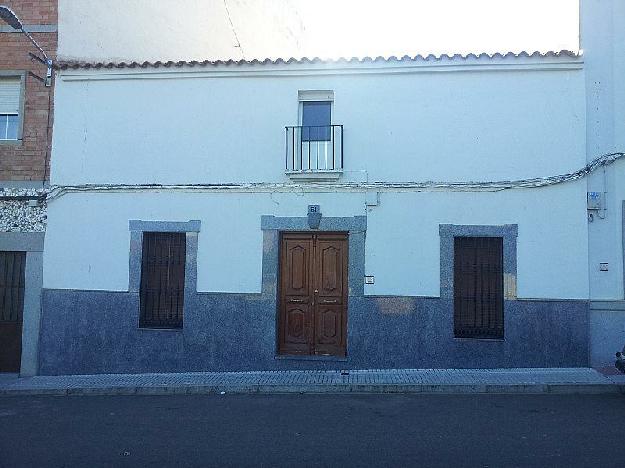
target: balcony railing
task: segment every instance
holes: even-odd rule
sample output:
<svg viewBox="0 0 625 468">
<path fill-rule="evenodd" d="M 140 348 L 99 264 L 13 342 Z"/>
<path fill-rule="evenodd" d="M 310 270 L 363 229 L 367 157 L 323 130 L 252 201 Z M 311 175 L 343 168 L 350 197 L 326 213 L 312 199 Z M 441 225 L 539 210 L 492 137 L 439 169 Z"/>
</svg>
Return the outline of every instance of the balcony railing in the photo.
<svg viewBox="0 0 625 468">
<path fill-rule="evenodd" d="M 343 125 L 330 125 L 326 126 L 286 126 L 286 173 L 313 173 L 340 172 L 343 168 Z"/>
</svg>

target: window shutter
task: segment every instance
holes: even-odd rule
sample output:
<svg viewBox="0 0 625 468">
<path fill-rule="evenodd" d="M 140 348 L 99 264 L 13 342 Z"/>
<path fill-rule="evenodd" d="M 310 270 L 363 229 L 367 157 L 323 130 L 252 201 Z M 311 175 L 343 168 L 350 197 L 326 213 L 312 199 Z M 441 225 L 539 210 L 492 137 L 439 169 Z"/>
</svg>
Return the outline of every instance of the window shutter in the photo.
<svg viewBox="0 0 625 468">
<path fill-rule="evenodd" d="M 19 114 L 20 108 L 21 78 L 17 77 L 11 77 L 9 78 L 0 78 L 0 114 Z"/>
<path fill-rule="evenodd" d="M 503 239 L 495 237 L 455 237 L 454 244 L 454 330 L 456 337 L 477 338 L 503 338 L 504 334 L 503 295 Z"/>
<path fill-rule="evenodd" d="M 140 293 L 140 326 L 148 328 L 182 328 L 183 322 L 183 311 L 185 276 L 186 246 L 186 233 L 152 232 L 143 232 L 142 267 Z"/>
</svg>

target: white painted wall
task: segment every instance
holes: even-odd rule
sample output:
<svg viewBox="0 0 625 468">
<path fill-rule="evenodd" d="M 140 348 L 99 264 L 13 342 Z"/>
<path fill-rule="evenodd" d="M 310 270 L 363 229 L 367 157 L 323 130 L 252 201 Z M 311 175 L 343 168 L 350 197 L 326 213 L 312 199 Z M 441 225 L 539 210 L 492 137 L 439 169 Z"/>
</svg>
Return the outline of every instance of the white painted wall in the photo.
<svg viewBox="0 0 625 468">
<path fill-rule="evenodd" d="M 625 1 L 583 0 L 582 5 L 582 42 L 585 53 L 586 98 L 587 102 L 587 156 L 589 160 L 601 154 L 617 151 L 625 152 L 625 86 L 623 79 L 625 75 Z M 589 225 L 589 268 L 592 300 L 624 300 L 622 204 L 625 199 L 625 161 L 593 174 L 588 180 L 588 190 L 605 192 L 607 211 L 599 214 L 606 219 L 595 218 Z M 609 272 L 598 271 L 600 262 L 609 262 Z"/>
<path fill-rule="evenodd" d="M 55 94 L 55 120 L 51 184 L 192 184 L 290 181 L 284 174 L 284 125 L 297 125 L 299 90 L 333 90 L 334 96 L 333 122 L 345 125 L 345 171 L 342 181 L 394 182 L 504 180 L 555 175 L 578 170 L 586 161 L 586 82 L 581 60 L 567 58 L 470 60 L 439 63 L 389 63 L 362 65 L 245 65 L 224 67 L 122 70 L 70 70 L 59 72 Z M 129 219 L 158 220 L 202 220 L 198 259 L 198 287 L 199 291 L 260 292 L 262 244 L 261 215 L 304 216 L 307 204 L 321 204 L 324 216 L 351 216 L 365 214 L 364 192 L 311 193 L 283 193 L 90 193 L 66 195 L 50 202 L 43 280 L 46 288 L 126 290 L 128 286 Z M 379 206 L 368 210 L 366 273 L 376 275 L 376 284 L 367 286 L 366 294 L 439 296 L 440 256 L 438 224 L 518 224 L 518 296 L 524 298 L 588 298 L 588 235 L 585 207 L 586 180 L 548 188 L 490 193 L 427 192 L 382 192 Z M 109 9 L 94 2 L 61 2 L 60 54 L 70 58 L 121 58 L 109 39 L 114 33 L 121 37 L 148 4 L 142 1 L 125 5 L 133 14 L 123 17 L 112 32 L 102 28 L 111 25 Z M 140 24 L 147 39 L 162 31 L 182 38 L 180 30 L 158 15 Z M 190 34 L 199 25 L 224 40 L 219 47 L 233 47 L 226 30 L 212 30 L 211 15 L 189 18 Z M 137 56 L 154 49 L 151 41 L 131 40 L 129 50 Z M 96 11 L 104 16 L 86 33 L 87 19 Z M 179 59 L 184 43 L 170 43 L 172 58 Z M 206 7 L 217 19 L 222 2 L 208 2 Z M 80 46 L 71 37 L 77 31 L 85 35 Z M 183 9 L 181 19 L 194 9 Z"/>
<path fill-rule="evenodd" d="M 490 61 L 458 61 L 459 66 L 443 66 L 387 64 L 343 70 L 339 75 L 323 66 L 312 67 L 237 66 L 152 73 L 143 71 L 61 72 L 55 89 L 55 122 L 51 178 L 52 184 L 113 183 L 185 183 L 284 182 L 285 126 L 298 124 L 298 90 L 330 89 L 334 91 L 333 123 L 344 124 L 345 181 L 503 180 L 547 176 L 578 170 L 585 162 L 585 120 L 584 79 L 579 62 L 566 65 L 569 59 L 509 59 Z"/>
<path fill-rule="evenodd" d="M 487 225 L 518 224 L 519 233 L 517 241 L 517 277 L 518 298 L 588 298 L 588 278 L 585 272 L 587 261 L 587 238 L 585 211 L 579 207 L 586 197 L 584 183 L 573 183 L 541 189 L 508 191 L 495 193 L 427 192 L 409 193 L 381 193 L 380 206 L 372 209 L 368 214 L 366 265 L 367 273 L 376 275 L 376 283 L 366 287 L 367 294 L 440 296 L 440 249 L 439 224 L 466 224 Z"/>
<path fill-rule="evenodd" d="M 601 302 L 592 303 L 590 314 L 590 360 L 592 366 L 613 366 L 615 352 L 622 349 L 625 342 L 625 300 L 623 264 L 624 260 L 623 205 L 625 198 L 625 160 L 595 174 L 588 178 L 588 190 L 605 192 L 606 210 L 601 214 L 605 219 L 596 218 L 589 226 L 589 260 L 590 298 Z M 583 0 L 581 9 L 582 29 L 582 46 L 585 52 L 585 64 L 587 115 L 587 149 L 588 159 L 607 152 L 625 152 L 625 86 L 623 78 L 625 74 L 625 2 L 618 0 Z M 599 271 L 599 262 L 609 263 L 609 271 Z"/>
<path fill-rule="evenodd" d="M 305 216 L 307 204 L 320 204 L 324 216 L 353 216 L 365 214 L 365 193 L 152 193 L 68 194 L 50 202 L 44 265 L 44 287 L 66 289 L 128 290 L 129 219 L 183 221 L 200 218 L 202 225 L 198 240 L 198 290 L 214 292 L 261 292 L 262 242 L 261 215 L 290 216 Z M 440 252 L 439 224 L 518 224 L 518 296 L 525 298 L 586 298 L 588 293 L 586 220 L 584 211 L 585 183 L 581 181 L 545 189 L 507 191 L 496 193 L 454 193 L 444 192 L 380 193 L 380 206 L 369 208 L 366 244 L 366 272 L 375 276 L 375 285 L 366 285 L 366 294 L 429 296 L 439 296 Z"/>
<path fill-rule="evenodd" d="M 322 205 L 324 216 L 350 216 L 364 214 L 364 195 L 358 194 L 337 196 L 331 193 L 314 195 L 269 193 L 191 193 L 152 192 L 148 193 L 95 194 L 91 193 L 65 195 L 49 204 L 49 223 L 47 232 L 44 273 L 46 288 L 77 289 L 128 290 L 128 260 L 130 236 L 127 222 L 131 219 L 181 221 L 199 219 L 203 225 L 198 237 L 198 290 L 226 292 L 260 292 L 261 282 L 262 235 L 260 227 L 260 215 L 273 213 L 277 216 L 306 216 L 308 204 L 317 203 Z M 82 213 L 78 217 L 71 213 Z"/>
</svg>

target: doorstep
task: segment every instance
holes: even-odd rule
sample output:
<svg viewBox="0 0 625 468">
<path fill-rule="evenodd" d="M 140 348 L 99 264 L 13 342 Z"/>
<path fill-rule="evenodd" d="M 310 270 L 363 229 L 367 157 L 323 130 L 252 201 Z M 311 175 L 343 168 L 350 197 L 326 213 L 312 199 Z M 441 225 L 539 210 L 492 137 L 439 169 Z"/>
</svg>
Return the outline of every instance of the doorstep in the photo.
<svg viewBox="0 0 625 468">
<path fill-rule="evenodd" d="M 141 395 L 253 393 L 480 393 L 625 393 L 625 375 L 606 376 L 592 368 L 525 368 L 521 369 L 383 369 L 349 370 L 266 371 L 145 374 L 115 374 L 15 377 L 0 379 L 0 395 Z"/>
</svg>

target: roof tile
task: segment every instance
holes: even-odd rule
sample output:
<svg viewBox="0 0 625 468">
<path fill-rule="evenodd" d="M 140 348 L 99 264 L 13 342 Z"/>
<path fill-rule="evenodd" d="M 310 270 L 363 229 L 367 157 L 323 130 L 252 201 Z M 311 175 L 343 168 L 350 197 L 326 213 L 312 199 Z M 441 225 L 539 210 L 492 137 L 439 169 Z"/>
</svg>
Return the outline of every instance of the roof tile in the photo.
<svg viewBox="0 0 625 468">
<path fill-rule="evenodd" d="M 332 59 L 323 59 L 319 57 L 288 58 L 241 60 L 203 60 L 154 62 L 146 61 L 140 63 L 135 61 L 105 62 L 93 62 L 70 60 L 61 60 L 56 62 L 55 67 L 60 70 L 77 69 L 104 68 L 108 69 L 115 68 L 161 68 L 182 67 L 236 65 L 278 65 L 327 63 L 327 64 L 395 62 L 418 62 L 467 61 L 471 60 L 490 59 L 535 58 L 567 57 L 574 58 L 579 58 L 582 53 L 568 50 L 542 52 L 536 51 L 531 52 L 523 51 L 517 53 L 513 52 L 497 53 L 490 54 L 486 53 L 474 54 L 476 53 L 450 55 L 446 54 L 437 55 L 431 54 L 424 56 L 419 54 L 414 56 L 405 55 L 399 58 L 395 56 L 359 57 Z"/>
</svg>

